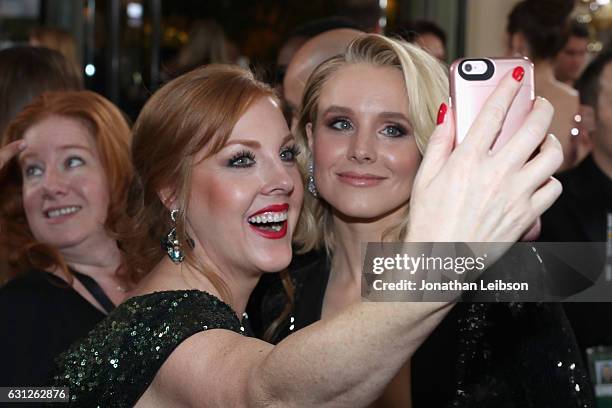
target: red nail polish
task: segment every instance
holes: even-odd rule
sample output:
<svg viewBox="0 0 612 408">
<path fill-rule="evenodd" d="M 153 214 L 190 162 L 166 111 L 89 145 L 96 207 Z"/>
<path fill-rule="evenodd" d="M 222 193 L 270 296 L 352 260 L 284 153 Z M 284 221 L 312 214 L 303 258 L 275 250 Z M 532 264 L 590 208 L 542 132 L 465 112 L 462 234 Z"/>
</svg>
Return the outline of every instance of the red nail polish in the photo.
<svg viewBox="0 0 612 408">
<path fill-rule="evenodd" d="M 439 108 L 438 114 L 437 117 L 437 125 L 439 125 L 443 123 L 444 122 L 447 111 L 447 105 L 444 103 L 442 103 Z"/>
<path fill-rule="evenodd" d="M 518 66 L 513 70 L 512 75 L 512 76 L 515 80 L 520 82 L 523 79 L 525 71 L 524 70 L 521 66 Z"/>
</svg>

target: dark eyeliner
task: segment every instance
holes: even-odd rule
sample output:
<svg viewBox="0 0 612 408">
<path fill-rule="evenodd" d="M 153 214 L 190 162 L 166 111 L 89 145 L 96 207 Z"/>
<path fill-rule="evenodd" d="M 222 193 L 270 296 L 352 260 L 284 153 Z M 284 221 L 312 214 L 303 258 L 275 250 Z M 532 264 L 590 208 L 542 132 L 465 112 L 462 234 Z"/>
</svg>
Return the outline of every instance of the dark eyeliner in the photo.
<svg viewBox="0 0 612 408">
<path fill-rule="evenodd" d="M 286 161 L 295 161 L 297 157 L 301 152 L 301 151 L 300 147 L 296 144 L 292 145 L 289 145 L 291 146 L 281 148 L 280 155 L 281 153 L 281 160 L 283 154 L 287 153 L 287 152 L 291 154 L 292 158 Z"/>
<path fill-rule="evenodd" d="M 254 164 L 255 158 L 254 154 L 247 150 L 242 150 L 231 157 L 228 161 L 228 167 L 236 167 L 240 168 L 249 167 Z M 242 161 L 242 163 L 239 162 Z"/>
</svg>

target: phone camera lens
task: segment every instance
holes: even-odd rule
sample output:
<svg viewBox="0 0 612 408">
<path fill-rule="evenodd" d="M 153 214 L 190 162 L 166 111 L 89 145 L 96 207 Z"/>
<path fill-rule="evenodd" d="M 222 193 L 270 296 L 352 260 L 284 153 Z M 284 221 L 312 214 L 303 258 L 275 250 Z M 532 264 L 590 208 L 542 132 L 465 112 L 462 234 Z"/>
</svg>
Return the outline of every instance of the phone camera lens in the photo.
<svg viewBox="0 0 612 408">
<path fill-rule="evenodd" d="M 464 65 L 464 71 L 466 72 L 470 72 L 472 69 L 472 65 L 468 63 Z"/>
</svg>

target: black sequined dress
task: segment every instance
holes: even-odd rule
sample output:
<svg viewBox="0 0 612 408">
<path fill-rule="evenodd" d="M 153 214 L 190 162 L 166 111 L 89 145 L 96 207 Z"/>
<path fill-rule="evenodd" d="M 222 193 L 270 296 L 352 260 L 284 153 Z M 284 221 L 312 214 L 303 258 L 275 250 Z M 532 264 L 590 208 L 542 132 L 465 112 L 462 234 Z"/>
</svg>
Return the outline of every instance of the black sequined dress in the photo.
<svg viewBox="0 0 612 408">
<path fill-rule="evenodd" d="M 81 341 L 75 344 L 57 359 L 58 366 L 52 382 L 57 386 L 68 386 L 70 391 L 70 405 L 82 407 L 132 407 L 147 389 L 162 365 L 179 344 L 196 333 L 207 330 L 220 328 L 243 334 L 244 329 L 235 313 L 228 305 L 208 293 L 196 290 L 183 291 L 164 291 L 131 298 L 119 306 Z"/>
<path fill-rule="evenodd" d="M 462 407 L 497 408 L 594 408 L 593 392 L 573 332 L 560 304 L 550 303 L 458 303 L 420 347 L 411 360 L 412 381 L 411 390 L 414 408 Z M 281 324 L 274 341 L 278 342 L 291 333 L 320 320 L 330 269 L 329 261 L 321 251 L 296 257 L 289 268 L 295 287 L 295 306 L 290 315 Z M 283 286 L 279 279 L 273 280 L 269 278 L 256 291 L 260 296 L 260 305 L 251 304 L 250 315 L 261 313 L 262 319 L 255 333 L 259 336 L 279 316 L 286 302 Z M 515 265 L 516 268 L 541 269 L 541 265 Z"/>
</svg>

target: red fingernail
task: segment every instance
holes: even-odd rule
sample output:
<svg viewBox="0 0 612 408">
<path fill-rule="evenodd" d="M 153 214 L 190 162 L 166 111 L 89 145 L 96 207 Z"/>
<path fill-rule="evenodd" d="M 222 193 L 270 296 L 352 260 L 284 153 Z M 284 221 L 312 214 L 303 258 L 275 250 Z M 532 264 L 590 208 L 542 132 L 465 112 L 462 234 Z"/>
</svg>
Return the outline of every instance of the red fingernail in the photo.
<svg viewBox="0 0 612 408">
<path fill-rule="evenodd" d="M 444 103 L 442 103 L 439 108 L 438 114 L 437 117 L 437 125 L 439 125 L 443 123 L 444 122 L 447 111 L 447 105 Z"/>
<path fill-rule="evenodd" d="M 512 76 L 515 80 L 520 82 L 523 79 L 525 71 L 524 70 L 521 66 L 517 66 L 513 71 Z"/>
</svg>

